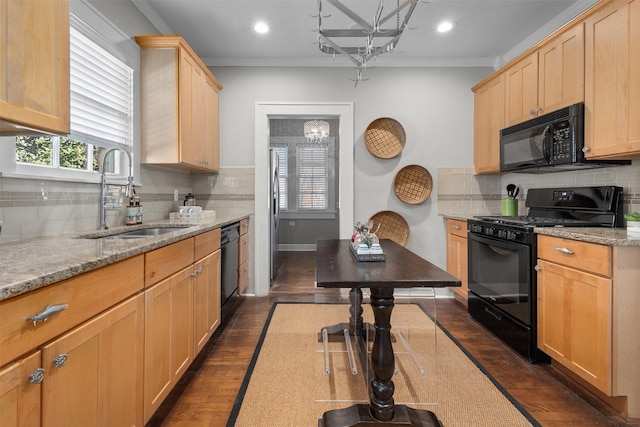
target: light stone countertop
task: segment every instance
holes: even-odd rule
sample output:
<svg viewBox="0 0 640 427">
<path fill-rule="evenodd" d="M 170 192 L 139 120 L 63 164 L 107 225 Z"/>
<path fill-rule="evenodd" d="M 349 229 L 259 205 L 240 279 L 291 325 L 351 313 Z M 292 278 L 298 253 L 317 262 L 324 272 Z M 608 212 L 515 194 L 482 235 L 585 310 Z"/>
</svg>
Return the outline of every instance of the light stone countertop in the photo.
<svg viewBox="0 0 640 427">
<path fill-rule="evenodd" d="M 541 227 L 533 229 L 537 234 L 557 237 L 611 246 L 640 246 L 640 233 L 628 232 L 626 228 L 597 228 L 587 227 L 583 228 L 577 227 Z"/>
<path fill-rule="evenodd" d="M 242 220 L 250 215 L 226 214 L 217 212 L 214 220 L 204 219 L 196 224 L 182 224 L 175 221 L 156 221 L 134 226 L 120 226 L 101 231 L 68 234 L 10 242 L 0 244 L 0 302 L 54 283 L 164 246 Z M 128 231 L 156 226 L 176 226 L 177 224 L 185 229 L 156 236 L 137 239 L 113 239 L 87 238 L 82 236 L 98 237 L 111 235 L 121 231 Z"/>
<path fill-rule="evenodd" d="M 546 235 L 563 238 L 611 246 L 640 246 L 640 233 L 631 232 L 627 232 L 626 228 L 611 228 L 589 227 L 535 227 L 534 232 L 541 235 Z M 474 215 L 466 214 L 443 214 L 444 219 L 453 219 L 465 221 L 474 217 Z"/>
</svg>

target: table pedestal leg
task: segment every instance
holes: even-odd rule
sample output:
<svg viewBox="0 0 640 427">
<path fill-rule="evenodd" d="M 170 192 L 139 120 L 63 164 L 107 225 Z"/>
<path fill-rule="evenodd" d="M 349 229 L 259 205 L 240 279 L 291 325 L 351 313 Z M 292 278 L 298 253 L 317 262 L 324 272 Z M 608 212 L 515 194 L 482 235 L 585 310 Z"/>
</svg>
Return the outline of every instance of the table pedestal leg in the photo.
<svg viewBox="0 0 640 427">
<path fill-rule="evenodd" d="M 358 335 L 365 338 L 367 337 L 366 333 L 367 329 L 371 336 L 373 335 L 374 331 L 373 325 L 365 324 L 362 317 L 363 311 L 362 305 L 363 295 L 361 288 L 352 288 L 349 293 L 350 306 L 349 311 L 350 314 L 349 323 L 340 323 L 333 325 L 324 327 L 327 331 L 329 337 L 335 337 L 339 340 L 344 339 L 343 330 L 348 329 L 351 335 Z M 322 342 L 322 330 L 318 334 L 318 340 Z"/>
<path fill-rule="evenodd" d="M 361 427 L 387 425 L 434 427 L 440 427 L 441 424 L 433 412 L 425 410 L 418 410 L 402 405 L 395 405 L 393 400 L 394 386 L 392 378 L 395 366 L 395 360 L 391 340 L 391 315 L 394 303 L 393 288 L 371 288 L 371 304 L 375 321 L 375 334 L 371 357 L 371 366 L 373 377 L 369 385 L 370 405 L 356 405 L 346 408 L 325 412 L 318 424 L 321 427 L 346 427 L 357 426 Z"/>
</svg>

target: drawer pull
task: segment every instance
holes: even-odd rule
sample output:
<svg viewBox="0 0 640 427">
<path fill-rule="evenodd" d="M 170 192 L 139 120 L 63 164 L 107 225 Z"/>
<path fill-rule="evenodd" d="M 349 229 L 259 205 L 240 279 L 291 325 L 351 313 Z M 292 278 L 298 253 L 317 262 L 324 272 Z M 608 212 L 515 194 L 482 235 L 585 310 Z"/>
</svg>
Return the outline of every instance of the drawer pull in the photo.
<svg viewBox="0 0 640 427">
<path fill-rule="evenodd" d="M 497 319 L 498 321 L 502 321 L 502 316 L 499 315 L 490 310 L 489 308 L 485 307 L 484 308 L 485 312 Z"/>
<path fill-rule="evenodd" d="M 452 229 L 457 230 L 461 230 L 461 227 L 457 225 L 454 225 L 453 224 Z"/>
<path fill-rule="evenodd" d="M 68 308 L 68 304 L 59 304 L 55 305 L 47 305 L 42 311 L 37 313 L 32 316 L 28 317 L 27 320 L 33 323 L 33 326 L 36 326 L 37 322 L 41 321 L 44 322 L 50 317 Z"/>
<path fill-rule="evenodd" d="M 536 265 L 535 264 L 534 269 L 537 273 L 538 272 L 542 271 L 542 268 L 540 266 Z"/>
<path fill-rule="evenodd" d="M 563 254 L 572 255 L 576 253 L 567 248 L 554 247 L 552 250 Z"/>
<path fill-rule="evenodd" d="M 38 368 L 34 370 L 34 371 L 28 378 L 29 383 L 34 384 L 39 384 L 42 382 L 45 372 L 45 370 L 41 368 Z"/>
<path fill-rule="evenodd" d="M 55 358 L 53 362 L 55 367 L 59 368 L 65 365 L 68 356 L 66 355 L 68 354 L 62 353 Z"/>
</svg>

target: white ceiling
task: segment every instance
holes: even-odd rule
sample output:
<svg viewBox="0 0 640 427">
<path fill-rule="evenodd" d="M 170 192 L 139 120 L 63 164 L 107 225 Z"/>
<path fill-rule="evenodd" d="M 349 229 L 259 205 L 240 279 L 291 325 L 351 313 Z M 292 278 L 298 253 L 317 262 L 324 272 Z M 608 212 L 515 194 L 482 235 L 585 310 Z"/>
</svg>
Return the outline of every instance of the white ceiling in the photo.
<svg viewBox="0 0 640 427">
<path fill-rule="evenodd" d="M 316 40 L 317 19 L 310 16 L 317 14 L 318 0 L 131 0 L 162 34 L 181 34 L 208 66 L 352 66 L 353 64 L 343 57 L 334 58 L 319 51 Z M 496 67 L 509 60 L 585 10 L 598 0 L 422 0 L 415 8 L 407 29 L 399 41 L 398 52 L 379 56 L 374 65 L 385 66 L 485 66 Z M 377 8 L 378 0 L 342 0 L 342 3 L 370 22 Z M 331 17 L 323 19 L 323 28 L 349 28 L 352 21 L 323 1 L 323 12 L 330 13 Z M 455 29 L 448 34 L 439 34 L 434 30 L 437 23 L 445 19 L 454 21 Z M 265 35 L 254 34 L 253 25 L 258 20 L 266 21 L 272 30 Z M 395 10 L 398 0 L 383 0 L 383 16 Z M 384 27 L 395 27 L 396 18 L 389 21 Z"/>
</svg>

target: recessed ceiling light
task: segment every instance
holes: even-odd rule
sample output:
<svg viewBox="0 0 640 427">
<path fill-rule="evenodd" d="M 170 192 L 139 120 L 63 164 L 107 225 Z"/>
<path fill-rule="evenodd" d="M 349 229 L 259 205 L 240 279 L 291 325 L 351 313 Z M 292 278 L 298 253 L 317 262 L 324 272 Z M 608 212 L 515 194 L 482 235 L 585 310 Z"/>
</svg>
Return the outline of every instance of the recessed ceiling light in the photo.
<svg viewBox="0 0 640 427">
<path fill-rule="evenodd" d="M 267 24 L 263 22 L 259 22 L 255 24 L 254 29 L 257 33 L 263 34 L 268 32 L 269 30 L 269 28 Z"/>
<path fill-rule="evenodd" d="M 450 31 L 453 27 L 454 26 L 452 22 L 448 21 L 444 21 L 439 24 L 438 24 L 437 28 L 436 28 L 438 32 L 443 33 Z"/>
</svg>

